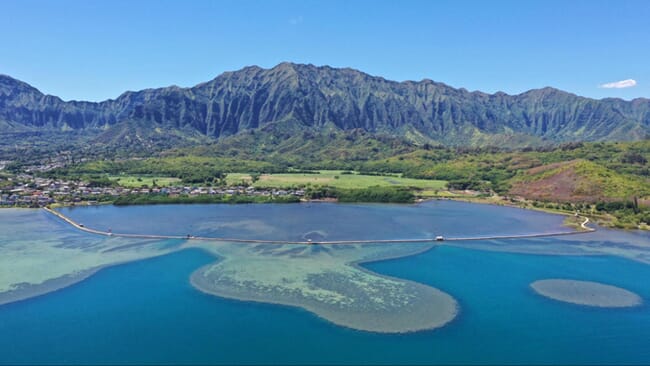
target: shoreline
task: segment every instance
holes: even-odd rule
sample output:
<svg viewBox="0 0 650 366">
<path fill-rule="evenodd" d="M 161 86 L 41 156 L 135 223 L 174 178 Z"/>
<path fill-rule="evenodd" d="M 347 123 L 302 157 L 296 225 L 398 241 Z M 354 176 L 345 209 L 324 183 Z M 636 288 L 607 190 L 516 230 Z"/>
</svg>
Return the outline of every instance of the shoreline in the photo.
<svg viewBox="0 0 650 366">
<path fill-rule="evenodd" d="M 284 202 L 280 201 L 276 202 L 272 201 L 250 202 L 228 202 L 224 201 L 206 202 L 175 202 L 139 203 L 124 205 L 116 205 L 112 202 L 74 203 L 53 203 L 45 206 L 35 207 L 11 206 L 0 206 L 0 209 L 5 208 L 23 208 L 28 209 L 45 208 L 80 207 L 112 205 L 117 206 L 141 206 L 163 204 L 167 204 L 171 205 L 178 204 L 266 204 L 278 203 L 287 204 L 314 203 L 369 204 L 377 203 L 378 204 L 408 204 L 416 205 L 420 203 L 432 201 L 443 200 L 462 202 L 523 209 L 570 217 L 576 212 L 543 207 L 536 207 L 528 203 L 533 201 L 524 201 L 522 205 L 515 203 L 503 196 L 490 196 L 494 199 L 459 195 L 453 196 L 423 197 L 417 198 L 417 194 L 415 202 L 401 203 L 377 202 L 340 202 L 335 198 L 305 199 L 301 199 L 297 201 Z M 628 231 L 629 230 L 635 230 L 650 231 L 650 224 L 633 227 L 617 227 L 614 223 L 611 218 L 606 218 L 608 213 L 592 214 L 586 214 L 582 211 L 579 216 L 592 218 L 591 222 L 609 229 Z M 563 226 L 572 227 L 570 223 Z"/>
</svg>

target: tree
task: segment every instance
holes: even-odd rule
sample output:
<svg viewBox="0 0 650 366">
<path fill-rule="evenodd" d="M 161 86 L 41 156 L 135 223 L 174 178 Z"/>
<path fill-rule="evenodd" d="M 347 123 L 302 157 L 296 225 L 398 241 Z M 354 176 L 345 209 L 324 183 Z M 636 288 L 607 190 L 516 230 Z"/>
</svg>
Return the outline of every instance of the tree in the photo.
<svg viewBox="0 0 650 366">
<path fill-rule="evenodd" d="M 638 152 L 628 151 L 622 156 L 621 160 L 623 163 L 644 165 L 647 163 L 647 159 L 642 155 Z"/>
</svg>

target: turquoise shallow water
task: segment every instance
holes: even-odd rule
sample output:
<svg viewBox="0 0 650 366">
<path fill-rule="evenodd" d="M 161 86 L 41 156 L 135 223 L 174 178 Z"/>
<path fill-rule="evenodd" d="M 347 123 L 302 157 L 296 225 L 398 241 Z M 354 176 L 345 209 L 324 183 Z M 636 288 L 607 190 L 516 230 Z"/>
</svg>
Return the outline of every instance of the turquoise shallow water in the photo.
<svg viewBox="0 0 650 366">
<path fill-rule="evenodd" d="M 442 246 L 416 256 L 364 264 L 369 270 L 434 286 L 452 295 L 460 304 L 460 315 L 446 326 L 437 330 L 394 335 L 357 331 L 337 326 L 301 309 L 284 306 L 228 300 L 201 293 L 190 286 L 188 278 L 195 269 L 215 259 L 196 248 L 163 256 L 104 269 L 88 279 L 65 289 L 38 297 L 0 306 L 0 363 L 184 363 L 355 363 L 424 363 L 574 363 L 578 364 L 629 363 L 650 364 L 650 280 L 650 268 L 647 264 L 612 256 L 567 256 L 518 254 Z M 562 303 L 538 296 L 528 286 L 534 280 L 557 277 L 605 282 L 636 292 L 646 301 L 642 306 L 628 309 L 598 309 Z M 533 241 L 536 245 L 553 245 L 557 240 Z M 582 244 L 585 239 L 575 237 L 568 243 Z M 513 246 L 529 242 L 509 242 Z"/>
</svg>

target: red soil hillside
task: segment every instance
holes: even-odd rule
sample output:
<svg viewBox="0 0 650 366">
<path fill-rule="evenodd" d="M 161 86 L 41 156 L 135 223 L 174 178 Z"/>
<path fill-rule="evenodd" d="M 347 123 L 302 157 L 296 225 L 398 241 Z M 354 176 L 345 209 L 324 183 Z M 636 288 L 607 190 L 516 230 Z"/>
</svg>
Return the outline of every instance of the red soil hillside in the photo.
<svg viewBox="0 0 650 366">
<path fill-rule="evenodd" d="M 549 164 L 529 169 L 523 174 L 513 178 L 509 194 L 542 201 L 567 202 L 583 202 L 592 203 L 602 201 L 625 201 L 630 200 L 635 196 L 641 198 L 649 195 L 650 182 L 632 179 L 625 177 L 598 164 L 584 160 L 572 160 L 572 161 Z"/>
</svg>

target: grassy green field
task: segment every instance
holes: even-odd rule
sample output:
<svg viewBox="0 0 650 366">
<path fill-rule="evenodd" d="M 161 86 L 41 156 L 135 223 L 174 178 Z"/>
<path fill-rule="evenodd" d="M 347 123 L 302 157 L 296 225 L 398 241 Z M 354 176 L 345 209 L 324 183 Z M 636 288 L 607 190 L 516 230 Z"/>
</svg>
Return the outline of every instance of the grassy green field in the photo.
<svg viewBox="0 0 650 366">
<path fill-rule="evenodd" d="M 259 178 L 253 185 L 258 188 L 288 188 L 304 186 L 327 186 L 344 189 L 359 189 L 377 186 L 410 187 L 420 189 L 433 190 L 444 189 L 446 185 L 446 181 L 436 180 L 414 179 L 395 176 L 377 176 L 353 174 L 342 174 L 342 171 L 328 170 L 323 170 L 318 174 L 304 174 L 300 173 L 278 174 L 264 174 L 259 176 Z M 249 174 L 229 173 L 226 178 L 228 185 L 235 185 L 241 182 L 251 182 L 251 177 Z"/>
<path fill-rule="evenodd" d="M 109 180 L 110 179 L 117 182 L 121 186 L 129 188 L 140 188 L 144 186 L 150 187 L 154 187 L 154 180 L 158 187 L 163 187 L 176 185 L 180 185 L 181 180 L 178 178 L 169 177 L 149 176 L 121 175 L 119 176 L 109 176 Z"/>
</svg>

